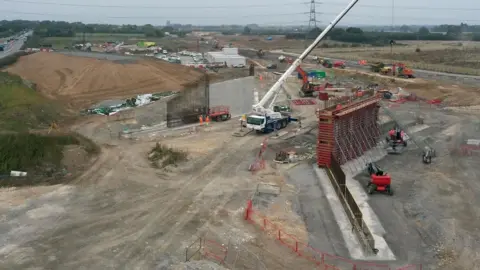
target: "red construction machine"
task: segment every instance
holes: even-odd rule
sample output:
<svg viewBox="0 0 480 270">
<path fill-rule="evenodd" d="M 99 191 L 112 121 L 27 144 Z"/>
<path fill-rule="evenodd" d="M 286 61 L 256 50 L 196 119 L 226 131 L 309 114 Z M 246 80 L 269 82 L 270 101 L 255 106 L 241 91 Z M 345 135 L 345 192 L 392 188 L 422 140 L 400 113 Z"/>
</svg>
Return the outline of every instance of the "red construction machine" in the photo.
<svg viewBox="0 0 480 270">
<path fill-rule="evenodd" d="M 387 148 L 388 146 L 387 152 L 390 153 L 400 153 L 403 148 L 407 147 L 407 145 L 408 135 L 402 130 L 399 127 L 395 127 L 389 131 L 387 138 L 386 136 Z M 402 147 L 402 149 L 398 149 L 398 146 Z"/>
<path fill-rule="evenodd" d="M 303 83 L 300 91 L 299 92 L 300 97 L 312 97 L 316 96 L 319 92 L 332 89 L 335 90 L 333 87 L 333 84 L 326 82 L 322 84 L 317 84 L 312 82 L 308 80 L 308 75 L 299 65 L 296 69 L 299 74 L 299 77 L 302 79 Z"/>
<path fill-rule="evenodd" d="M 393 190 L 391 186 L 391 177 L 377 166 L 377 165 L 372 162 L 371 162 L 367 164 L 367 169 L 370 176 L 370 179 L 367 185 L 367 190 L 369 194 L 373 194 L 373 192 L 385 192 L 389 195 L 393 195 Z"/>
<path fill-rule="evenodd" d="M 229 109 L 231 109 L 227 106 L 214 106 L 209 109 L 209 113 L 208 114 L 211 119 L 218 122 L 223 121 L 229 120 L 231 117 L 231 115 Z"/>
</svg>

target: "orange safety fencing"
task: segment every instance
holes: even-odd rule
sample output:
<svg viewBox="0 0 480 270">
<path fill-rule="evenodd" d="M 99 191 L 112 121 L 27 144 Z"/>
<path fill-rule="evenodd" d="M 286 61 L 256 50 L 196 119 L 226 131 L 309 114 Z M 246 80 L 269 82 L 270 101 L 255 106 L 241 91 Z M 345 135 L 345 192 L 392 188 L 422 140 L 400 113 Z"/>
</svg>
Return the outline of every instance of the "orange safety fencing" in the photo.
<svg viewBox="0 0 480 270">
<path fill-rule="evenodd" d="M 203 247 L 202 251 L 204 256 L 206 257 L 214 260 L 221 264 L 223 264 L 227 255 L 228 250 L 226 246 L 215 241 L 207 239 L 203 239 Z"/>
<path fill-rule="evenodd" d="M 267 234 L 275 238 L 276 241 L 290 249 L 298 255 L 308 260 L 317 265 L 317 269 L 332 270 L 381 270 L 394 270 L 389 265 L 370 262 L 361 262 L 353 261 L 349 259 L 327 253 L 318 250 L 305 243 L 301 242 L 294 236 L 285 232 L 281 227 L 271 221 L 266 217 L 253 208 L 253 202 L 249 199 L 244 216 L 245 220 L 257 226 Z M 408 265 L 395 270 L 421 270 L 423 267 L 416 265 Z"/>
</svg>

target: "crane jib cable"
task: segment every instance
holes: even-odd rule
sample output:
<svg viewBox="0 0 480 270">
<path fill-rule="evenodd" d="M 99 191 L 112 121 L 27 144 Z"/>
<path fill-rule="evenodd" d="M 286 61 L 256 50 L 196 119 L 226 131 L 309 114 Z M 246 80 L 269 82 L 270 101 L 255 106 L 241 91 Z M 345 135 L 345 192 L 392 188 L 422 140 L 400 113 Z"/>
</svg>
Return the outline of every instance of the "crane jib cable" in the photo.
<svg viewBox="0 0 480 270">
<path fill-rule="evenodd" d="M 275 93 L 280 90 L 281 87 L 288 77 L 302 62 L 313 50 L 346 14 L 357 4 L 358 0 L 354 0 L 326 27 L 314 41 L 292 64 L 270 89 L 260 101 L 259 103 L 253 106 L 253 111 L 261 113 L 265 111 L 265 106 L 269 99 L 270 100 Z"/>
</svg>

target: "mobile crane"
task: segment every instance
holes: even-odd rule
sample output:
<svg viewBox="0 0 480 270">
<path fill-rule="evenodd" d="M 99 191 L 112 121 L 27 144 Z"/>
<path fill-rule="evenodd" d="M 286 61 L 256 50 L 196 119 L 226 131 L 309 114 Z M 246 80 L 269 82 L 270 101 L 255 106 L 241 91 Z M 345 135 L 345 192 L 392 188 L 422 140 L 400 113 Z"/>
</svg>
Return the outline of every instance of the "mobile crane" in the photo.
<svg viewBox="0 0 480 270">
<path fill-rule="evenodd" d="M 275 112 L 272 108 L 276 98 L 281 90 L 283 89 L 283 85 L 292 72 L 296 70 L 306 58 L 313 50 L 346 14 L 354 7 L 358 0 L 354 0 L 327 26 L 314 41 L 288 68 L 257 104 L 253 105 L 253 112 L 247 116 L 247 128 L 257 131 L 259 133 L 266 133 L 286 127 L 291 121 L 296 121 L 289 113 L 279 112 Z M 266 108 L 267 102 L 272 99 L 270 103 Z"/>
</svg>

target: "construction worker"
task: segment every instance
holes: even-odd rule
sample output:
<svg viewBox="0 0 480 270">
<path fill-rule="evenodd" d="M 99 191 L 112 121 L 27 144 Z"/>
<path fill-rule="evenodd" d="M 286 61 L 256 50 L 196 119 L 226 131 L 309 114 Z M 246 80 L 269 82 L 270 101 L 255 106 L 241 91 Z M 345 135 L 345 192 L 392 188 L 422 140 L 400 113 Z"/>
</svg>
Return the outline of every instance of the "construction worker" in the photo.
<svg viewBox="0 0 480 270">
<path fill-rule="evenodd" d="M 203 124 L 203 116 L 201 115 L 199 117 L 199 121 L 201 127 Z"/>
<path fill-rule="evenodd" d="M 207 115 L 205 119 L 205 123 L 207 127 L 208 126 L 210 122 L 210 117 Z"/>
<path fill-rule="evenodd" d="M 401 129 L 397 127 L 395 131 L 396 133 L 396 139 L 400 141 L 401 141 L 403 136 L 402 135 L 403 131 L 399 130 Z"/>
</svg>

